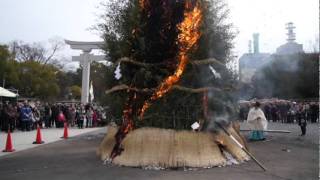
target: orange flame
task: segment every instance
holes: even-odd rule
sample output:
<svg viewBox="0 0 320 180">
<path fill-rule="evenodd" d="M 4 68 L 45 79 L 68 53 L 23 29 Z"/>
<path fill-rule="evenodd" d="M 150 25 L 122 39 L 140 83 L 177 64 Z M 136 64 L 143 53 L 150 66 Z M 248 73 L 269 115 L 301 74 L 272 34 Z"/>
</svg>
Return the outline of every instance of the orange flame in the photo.
<svg viewBox="0 0 320 180">
<path fill-rule="evenodd" d="M 123 111 L 123 128 L 122 126 L 123 130 L 123 133 L 127 134 L 130 131 L 134 128 L 133 119 L 132 120 L 133 114 L 132 100 L 133 101 L 133 103 L 136 99 L 137 97 L 135 92 L 134 95 L 130 101 L 130 98 L 128 102 L 127 102 Z M 130 90 L 126 91 L 129 92 L 129 91 Z"/>
<path fill-rule="evenodd" d="M 132 101 L 135 101 L 136 99 L 136 95 L 135 93 L 132 97 L 130 94 L 127 102 L 123 111 L 123 121 L 121 126 L 118 130 L 115 136 L 116 142 L 110 155 L 110 158 L 113 160 L 116 156 L 120 155 L 123 150 L 123 148 L 121 144 L 126 135 L 134 128 L 134 125 L 132 117 L 133 117 L 133 112 Z M 130 90 L 128 88 L 127 92 L 129 93 Z"/>
<path fill-rule="evenodd" d="M 131 117 L 132 115 L 132 108 L 129 104 L 124 110 L 123 112 L 124 116 L 123 119 L 124 117 L 124 121 L 123 125 L 124 124 L 123 128 L 123 132 L 126 134 L 131 130 L 133 129 L 133 125 Z"/>
<path fill-rule="evenodd" d="M 165 94 L 171 89 L 173 85 L 177 83 L 180 79 L 188 62 L 188 58 L 187 54 L 192 47 L 196 44 L 200 37 L 200 33 L 199 29 L 202 18 L 202 13 L 198 2 L 195 7 L 191 10 L 190 9 L 191 3 L 186 3 L 184 15 L 184 19 L 177 27 L 180 31 L 178 37 L 179 53 L 178 55 L 179 63 L 176 70 L 174 74 L 166 78 L 160 85 L 157 89 L 158 89 L 151 97 L 149 101 L 146 101 L 141 109 L 140 114 L 140 119 L 142 119 L 145 112 L 150 106 L 152 101 L 162 97 Z"/>
<path fill-rule="evenodd" d="M 139 0 L 139 4 L 140 8 L 141 11 L 146 10 L 149 6 L 150 8 L 150 4 L 149 0 Z"/>
<path fill-rule="evenodd" d="M 125 105 L 123 112 L 123 120 L 122 125 L 120 129 L 120 130 L 122 133 L 122 135 L 125 135 L 134 128 L 133 119 L 132 120 L 133 114 L 132 100 L 135 101 L 137 97 L 135 93 L 134 96 L 129 98 Z M 145 9 L 145 5 L 149 2 L 146 0 L 139 0 L 139 5 L 141 10 Z M 136 33 L 136 29 L 133 29 L 132 32 L 132 34 L 134 34 Z M 131 92 L 130 91 L 128 88 L 127 93 Z M 120 143 L 121 139 L 119 142 Z"/>
</svg>

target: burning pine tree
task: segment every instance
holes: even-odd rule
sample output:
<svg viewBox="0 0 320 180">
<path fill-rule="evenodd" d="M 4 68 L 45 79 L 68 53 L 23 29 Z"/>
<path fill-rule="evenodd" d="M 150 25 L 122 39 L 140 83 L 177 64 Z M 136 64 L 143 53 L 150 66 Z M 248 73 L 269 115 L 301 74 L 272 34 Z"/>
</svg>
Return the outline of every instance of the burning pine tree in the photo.
<svg viewBox="0 0 320 180">
<path fill-rule="evenodd" d="M 111 156 L 114 157 L 122 151 L 121 143 L 127 133 L 135 127 L 150 126 L 178 129 L 189 129 L 191 124 L 202 119 L 204 125 L 208 117 L 208 111 L 210 117 L 227 111 L 229 115 L 234 114 L 233 98 L 230 92 L 233 88 L 234 80 L 231 72 L 226 68 L 226 64 L 230 62 L 233 34 L 231 30 L 231 25 L 224 22 L 228 11 L 223 1 L 219 0 L 210 1 L 206 0 L 183 0 L 179 1 L 165 0 L 129 0 L 125 1 L 113 1 L 105 4 L 107 11 L 103 16 L 105 22 L 99 25 L 106 43 L 105 51 L 115 65 L 110 68 L 120 65 L 122 77 L 118 80 L 110 79 L 110 88 L 106 93 L 106 101 L 115 117 L 121 117 L 120 128 L 116 135 L 116 143 Z M 113 73 L 107 76 L 113 77 Z"/>
</svg>

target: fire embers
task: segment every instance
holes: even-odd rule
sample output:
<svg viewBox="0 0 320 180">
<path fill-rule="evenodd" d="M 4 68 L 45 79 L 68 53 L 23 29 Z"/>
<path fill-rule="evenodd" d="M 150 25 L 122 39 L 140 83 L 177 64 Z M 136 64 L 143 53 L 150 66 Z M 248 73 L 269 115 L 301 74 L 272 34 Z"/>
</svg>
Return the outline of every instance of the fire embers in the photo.
<svg viewBox="0 0 320 180">
<path fill-rule="evenodd" d="M 198 2 L 192 9 L 192 5 L 189 0 L 185 5 L 184 19 L 181 23 L 177 25 L 178 30 L 180 31 L 178 35 L 177 42 L 179 47 L 178 60 L 179 62 L 174 74 L 166 78 L 158 87 L 155 93 L 151 97 L 150 99 L 146 101 L 140 111 L 140 115 L 138 116 L 142 119 L 146 110 L 149 108 L 152 102 L 160 98 L 168 92 L 169 92 L 173 85 L 177 83 L 180 79 L 188 62 L 188 58 L 187 54 L 196 44 L 199 39 L 201 34 L 199 29 L 200 29 L 201 22 L 202 18 L 202 14 L 201 9 Z"/>
<path fill-rule="evenodd" d="M 133 117 L 133 103 L 136 99 L 136 93 L 132 94 L 134 95 L 129 95 L 128 101 L 127 102 L 123 111 L 123 121 L 121 126 L 117 132 L 115 136 L 116 142 L 110 155 L 110 159 L 112 160 L 117 156 L 121 154 L 124 149 L 123 148 L 121 143 L 128 133 L 134 128 Z M 130 91 L 127 92 L 130 93 Z"/>
</svg>

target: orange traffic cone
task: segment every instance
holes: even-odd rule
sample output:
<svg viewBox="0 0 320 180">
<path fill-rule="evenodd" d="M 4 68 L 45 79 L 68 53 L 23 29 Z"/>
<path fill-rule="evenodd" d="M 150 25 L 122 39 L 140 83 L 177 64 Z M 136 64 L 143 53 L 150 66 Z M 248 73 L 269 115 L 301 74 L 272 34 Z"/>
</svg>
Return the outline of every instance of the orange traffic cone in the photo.
<svg viewBox="0 0 320 180">
<path fill-rule="evenodd" d="M 14 149 L 13 149 L 11 136 L 10 129 L 8 129 L 7 141 L 6 142 L 6 148 L 2 151 L 5 152 L 12 152 L 16 150 Z"/>
<path fill-rule="evenodd" d="M 38 124 L 37 129 L 36 141 L 33 142 L 33 144 L 42 144 L 45 142 L 43 141 L 42 141 L 40 128 Z"/>
<path fill-rule="evenodd" d="M 67 123 L 64 123 L 64 132 L 63 137 L 60 138 L 68 139 L 68 128 Z"/>
</svg>

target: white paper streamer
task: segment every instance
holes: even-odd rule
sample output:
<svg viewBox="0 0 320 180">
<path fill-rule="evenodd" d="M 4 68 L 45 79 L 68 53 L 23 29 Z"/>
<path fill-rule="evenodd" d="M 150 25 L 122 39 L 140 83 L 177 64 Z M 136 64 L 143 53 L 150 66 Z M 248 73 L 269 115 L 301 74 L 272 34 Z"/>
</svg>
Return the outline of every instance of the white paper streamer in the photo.
<svg viewBox="0 0 320 180">
<path fill-rule="evenodd" d="M 215 78 L 221 79 L 221 77 L 220 73 L 219 73 L 210 65 L 209 67 Z"/>
<path fill-rule="evenodd" d="M 119 63 L 114 73 L 115 73 L 115 77 L 118 81 L 122 76 L 120 67 L 120 63 Z"/>
</svg>

